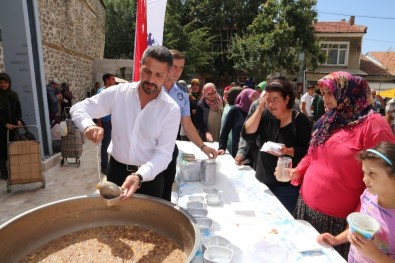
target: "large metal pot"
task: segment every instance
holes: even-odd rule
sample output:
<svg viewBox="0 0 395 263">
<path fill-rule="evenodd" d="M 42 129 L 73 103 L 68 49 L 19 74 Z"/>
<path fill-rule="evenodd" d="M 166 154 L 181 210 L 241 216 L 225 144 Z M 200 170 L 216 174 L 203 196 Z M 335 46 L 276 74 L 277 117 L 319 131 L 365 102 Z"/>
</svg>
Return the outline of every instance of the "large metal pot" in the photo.
<svg viewBox="0 0 395 263">
<path fill-rule="evenodd" d="M 200 231 L 194 219 L 185 211 L 177 206 L 157 198 L 136 194 L 131 198 L 114 206 L 108 206 L 101 196 L 93 195 L 81 196 L 62 200 L 44 205 L 28 211 L 6 222 L 0 226 L 0 262 L 17 262 L 26 255 L 48 242 L 63 235 L 82 229 L 110 225 L 124 225 L 137 224 L 143 227 L 150 228 L 176 242 L 187 256 L 188 262 L 192 260 L 198 248 L 200 240 Z"/>
</svg>

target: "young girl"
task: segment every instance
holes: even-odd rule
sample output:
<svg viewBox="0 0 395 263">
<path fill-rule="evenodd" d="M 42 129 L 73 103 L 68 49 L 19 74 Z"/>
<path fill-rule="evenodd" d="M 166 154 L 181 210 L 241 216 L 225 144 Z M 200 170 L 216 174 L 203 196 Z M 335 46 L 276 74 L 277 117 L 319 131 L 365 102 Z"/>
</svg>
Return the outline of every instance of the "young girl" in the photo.
<svg viewBox="0 0 395 263">
<path fill-rule="evenodd" d="M 395 262 L 395 144 L 387 142 L 381 142 L 375 148 L 360 152 L 357 158 L 362 161 L 362 167 L 364 174 L 363 180 L 367 188 L 361 196 L 361 205 L 360 212 L 371 216 L 378 220 L 380 224 L 380 231 L 374 236 L 373 240 L 367 240 L 357 233 L 352 233 L 348 229 L 336 236 L 326 233 L 321 234 L 317 239 L 318 243 L 325 242 L 333 246 L 341 244 L 349 241 L 351 245 L 348 257 L 348 262 L 378 262 L 382 263 L 387 262 Z"/>
</svg>

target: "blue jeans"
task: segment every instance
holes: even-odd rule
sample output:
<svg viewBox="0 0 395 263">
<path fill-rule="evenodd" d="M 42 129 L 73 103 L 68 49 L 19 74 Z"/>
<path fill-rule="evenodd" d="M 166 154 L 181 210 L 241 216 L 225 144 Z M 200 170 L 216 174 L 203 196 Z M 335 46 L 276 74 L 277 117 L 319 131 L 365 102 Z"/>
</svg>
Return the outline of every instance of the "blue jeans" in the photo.
<svg viewBox="0 0 395 263">
<path fill-rule="evenodd" d="M 107 122 L 102 121 L 102 127 L 104 130 L 104 136 L 102 140 L 101 147 L 101 169 L 107 170 L 108 164 L 108 155 L 107 150 L 109 145 L 111 141 L 111 134 L 112 128 L 111 121 L 105 121 Z"/>
</svg>

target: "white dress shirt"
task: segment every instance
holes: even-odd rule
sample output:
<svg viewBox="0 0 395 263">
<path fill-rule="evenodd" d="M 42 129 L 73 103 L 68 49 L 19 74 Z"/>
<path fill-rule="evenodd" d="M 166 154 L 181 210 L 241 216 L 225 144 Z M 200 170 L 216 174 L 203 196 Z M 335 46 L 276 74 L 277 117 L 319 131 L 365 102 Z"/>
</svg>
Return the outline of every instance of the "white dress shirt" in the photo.
<svg viewBox="0 0 395 263">
<path fill-rule="evenodd" d="M 154 179 L 156 175 L 166 169 L 172 157 L 180 121 L 180 109 L 176 102 L 162 89 L 157 98 L 151 101 L 142 109 L 141 108 L 138 92 L 139 81 L 132 83 L 124 83 L 110 87 L 104 90 L 99 94 L 73 105 L 70 111 L 72 119 L 81 130 L 85 130 L 88 127 L 94 125 L 93 118 L 99 118 L 111 114 L 112 116 L 112 127 L 111 142 L 108 148 L 108 153 L 121 163 L 139 166 L 138 173 L 142 175 L 144 181 L 149 181 Z"/>
</svg>

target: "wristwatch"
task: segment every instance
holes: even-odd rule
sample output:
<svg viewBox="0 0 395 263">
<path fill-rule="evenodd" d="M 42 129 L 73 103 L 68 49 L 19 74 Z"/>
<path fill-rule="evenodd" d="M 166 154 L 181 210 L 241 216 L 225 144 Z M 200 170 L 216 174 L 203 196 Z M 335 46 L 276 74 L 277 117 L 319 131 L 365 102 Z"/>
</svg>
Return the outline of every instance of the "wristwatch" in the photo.
<svg viewBox="0 0 395 263">
<path fill-rule="evenodd" d="M 143 181 L 143 177 L 139 174 L 137 173 L 133 174 L 135 175 L 139 178 L 139 182 L 138 189 L 140 187 Z"/>
</svg>

